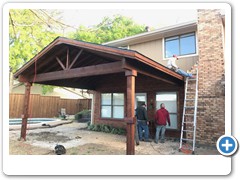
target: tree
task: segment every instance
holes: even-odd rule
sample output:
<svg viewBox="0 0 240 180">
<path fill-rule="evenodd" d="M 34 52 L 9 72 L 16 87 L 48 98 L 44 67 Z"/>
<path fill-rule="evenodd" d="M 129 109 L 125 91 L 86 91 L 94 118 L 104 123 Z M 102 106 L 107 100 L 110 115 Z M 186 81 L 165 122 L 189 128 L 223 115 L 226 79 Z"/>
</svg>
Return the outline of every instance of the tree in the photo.
<svg viewBox="0 0 240 180">
<path fill-rule="evenodd" d="M 60 35 L 60 31 L 64 28 L 68 26 L 58 20 L 53 18 L 60 14 L 56 11 L 37 10 L 27 9 L 11 9 L 9 12 L 9 45 L 10 49 L 9 56 L 9 61 L 10 71 L 14 73 L 18 69 L 25 63 L 35 56 L 39 52 L 52 41 L 58 36 Z M 48 91 L 52 91 L 54 87 L 47 86 L 43 86 L 43 93 L 46 93 Z"/>
<path fill-rule="evenodd" d="M 51 42 L 66 28 L 71 26 L 65 24 L 55 17 L 60 17 L 58 11 L 53 11 L 37 9 L 11 9 L 9 13 L 9 42 L 10 52 L 9 56 L 10 68 L 13 73 L 18 69 L 25 63 L 32 58 Z M 119 15 L 115 15 L 113 18 L 107 17 L 103 18 L 102 22 L 90 28 L 84 26 L 80 26 L 75 32 L 68 34 L 68 37 L 80 40 L 101 44 L 101 43 L 123 38 L 129 36 L 143 32 L 146 26 L 137 24 L 130 18 Z M 53 90 L 53 87 L 49 86 L 43 86 L 42 92 L 45 93 Z"/>
<path fill-rule="evenodd" d="M 9 13 L 9 31 L 10 59 L 9 58 L 11 70 L 14 72 L 35 55 L 49 43 L 59 35 L 59 33 L 56 33 L 56 27 L 51 25 L 52 21 L 48 14 L 43 14 L 46 12 L 41 10 L 19 9 L 11 9 Z"/>
<path fill-rule="evenodd" d="M 140 25 L 135 23 L 131 18 L 120 15 L 114 15 L 113 18 L 108 17 L 104 17 L 102 21 L 103 22 L 101 22 L 95 26 L 88 28 L 84 26 L 80 26 L 76 32 L 69 34 L 70 37 L 75 39 L 80 40 L 96 43 L 102 43 L 114 40 L 119 39 L 137 34 L 141 33 L 145 31 L 145 25 Z"/>
</svg>

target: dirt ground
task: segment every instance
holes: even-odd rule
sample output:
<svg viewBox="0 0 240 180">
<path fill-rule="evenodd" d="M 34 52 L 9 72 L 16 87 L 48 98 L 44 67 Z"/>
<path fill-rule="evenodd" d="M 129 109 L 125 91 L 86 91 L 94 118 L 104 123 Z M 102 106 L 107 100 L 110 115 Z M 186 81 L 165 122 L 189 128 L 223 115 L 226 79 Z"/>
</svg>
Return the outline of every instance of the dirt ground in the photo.
<svg viewBox="0 0 240 180">
<path fill-rule="evenodd" d="M 14 155 L 55 155 L 54 148 L 57 144 L 63 145 L 66 149 L 66 155 L 126 155 L 126 136 L 122 135 L 116 135 L 100 132 L 90 131 L 86 129 L 86 123 L 78 123 L 74 122 L 72 123 L 50 128 L 27 130 L 27 141 L 19 141 L 18 139 L 20 136 L 20 130 L 13 130 L 9 131 L 9 154 Z M 179 142 L 174 142 L 173 140 L 167 139 L 164 144 L 156 144 L 153 142 L 140 142 L 140 145 L 135 147 L 135 155 L 184 155 L 188 153 L 178 152 Z M 215 148 L 211 147 L 196 147 L 195 154 L 204 155 L 212 155 L 219 154 Z"/>
</svg>

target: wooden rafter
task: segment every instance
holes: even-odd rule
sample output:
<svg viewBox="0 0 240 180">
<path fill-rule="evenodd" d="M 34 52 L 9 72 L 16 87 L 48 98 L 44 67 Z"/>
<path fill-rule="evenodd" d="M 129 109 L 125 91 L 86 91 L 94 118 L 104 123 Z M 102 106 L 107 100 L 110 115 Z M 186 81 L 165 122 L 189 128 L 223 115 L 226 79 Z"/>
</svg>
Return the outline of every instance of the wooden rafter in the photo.
<svg viewBox="0 0 240 180">
<path fill-rule="evenodd" d="M 83 49 L 81 49 L 76 56 L 68 68 L 69 69 L 73 68 L 72 67 L 75 63 L 83 51 Z"/>
<path fill-rule="evenodd" d="M 68 69 L 69 65 L 69 47 L 67 50 L 66 63 L 66 69 Z"/>
<path fill-rule="evenodd" d="M 81 77 L 93 76 L 98 75 L 108 74 L 122 72 L 125 70 L 121 68 L 122 62 L 112 62 L 114 63 L 109 63 L 97 65 L 88 66 L 84 67 L 71 69 L 67 69 L 59 71 L 52 72 L 46 73 L 37 74 L 35 78 L 33 76 L 29 78 L 29 81 L 32 82 L 34 78 L 35 81 L 33 82 L 39 82 L 55 80 L 66 79 Z"/>
<path fill-rule="evenodd" d="M 127 62 L 125 59 L 125 57 L 122 62 L 122 68 L 127 69 L 133 69 L 137 71 L 138 73 L 151 77 L 155 79 L 160 80 L 167 83 L 175 85 L 178 84 L 174 82 L 166 79 L 164 77 L 155 75 L 152 73 L 150 73 L 139 68 L 135 67 L 132 65 L 128 63 Z"/>
<path fill-rule="evenodd" d="M 63 70 L 67 69 L 66 68 L 62 63 L 60 59 L 56 56 L 56 59 L 58 63 L 59 63 Z"/>
</svg>

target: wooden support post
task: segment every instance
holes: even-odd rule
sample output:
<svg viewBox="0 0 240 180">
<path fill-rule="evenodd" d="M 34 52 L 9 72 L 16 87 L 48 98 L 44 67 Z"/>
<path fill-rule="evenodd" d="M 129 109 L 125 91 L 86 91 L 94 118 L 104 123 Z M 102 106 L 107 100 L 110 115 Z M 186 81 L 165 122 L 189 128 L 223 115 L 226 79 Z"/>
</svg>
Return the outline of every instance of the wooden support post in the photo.
<svg viewBox="0 0 240 180">
<path fill-rule="evenodd" d="M 27 124 L 29 114 L 28 113 L 29 109 L 30 95 L 31 83 L 27 82 L 25 82 L 25 94 L 24 98 L 23 111 L 22 120 L 21 133 L 20 140 L 26 140 L 26 136 Z"/>
<path fill-rule="evenodd" d="M 135 125 L 136 121 L 134 109 L 135 90 L 135 77 L 137 76 L 137 72 L 134 70 L 127 70 L 126 72 L 125 70 L 125 75 L 127 78 L 127 118 L 125 119 L 127 124 L 127 141 L 126 154 L 129 155 L 134 155 L 135 153 L 135 143 L 134 139 L 135 131 Z"/>
</svg>

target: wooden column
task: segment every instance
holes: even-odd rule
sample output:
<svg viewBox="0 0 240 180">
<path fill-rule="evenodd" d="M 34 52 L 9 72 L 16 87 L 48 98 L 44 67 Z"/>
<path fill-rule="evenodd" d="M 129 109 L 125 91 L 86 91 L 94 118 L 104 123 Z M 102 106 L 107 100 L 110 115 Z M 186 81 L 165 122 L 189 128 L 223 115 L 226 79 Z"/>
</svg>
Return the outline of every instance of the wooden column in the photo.
<svg viewBox="0 0 240 180">
<path fill-rule="evenodd" d="M 29 114 L 29 107 L 30 97 L 31 83 L 27 82 L 25 82 L 25 94 L 24 98 L 23 111 L 22 120 L 21 133 L 20 140 L 26 140 L 26 137 L 27 123 L 29 115 L 28 112 Z"/>
<path fill-rule="evenodd" d="M 125 71 L 125 75 L 127 78 L 127 116 L 126 120 L 127 126 L 127 141 L 126 154 L 129 155 L 134 155 L 135 153 L 135 144 L 134 140 L 135 130 L 135 125 L 136 121 L 135 114 L 134 106 L 135 98 L 135 77 L 137 76 L 137 72 L 134 70 L 127 70 Z"/>
</svg>

